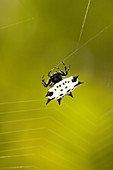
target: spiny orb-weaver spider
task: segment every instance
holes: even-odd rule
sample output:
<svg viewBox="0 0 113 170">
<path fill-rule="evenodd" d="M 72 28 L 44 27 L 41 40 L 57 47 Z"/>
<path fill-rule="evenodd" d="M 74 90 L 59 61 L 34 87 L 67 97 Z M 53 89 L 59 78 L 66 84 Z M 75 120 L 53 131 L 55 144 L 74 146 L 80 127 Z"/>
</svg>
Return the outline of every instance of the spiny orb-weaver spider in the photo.
<svg viewBox="0 0 113 170">
<path fill-rule="evenodd" d="M 62 65 L 63 64 L 65 68 L 65 72 L 63 71 L 58 67 L 53 67 L 59 71 L 53 72 L 55 73 L 50 75 L 50 74 L 52 71 L 51 69 L 48 74 L 49 80 L 48 79 L 47 84 L 44 80 L 44 75 L 42 78 L 42 83 L 44 87 L 46 87 L 50 86 L 50 87 L 45 97 L 48 97 L 48 99 L 46 103 L 47 104 L 52 100 L 57 100 L 60 105 L 60 103 L 62 98 L 68 95 L 72 97 L 73 97 L 72 92 L 78 85 L 84 83 L 79 81 L 78 80 L 78 74 L 77 76 L 73 76 L 66 78 L 64 77 L 68 75 L 68 72 L 70 68 L 70 67 L 69 65 L 68 70 L 66 66 L 62 61 Z"/>
</svg>

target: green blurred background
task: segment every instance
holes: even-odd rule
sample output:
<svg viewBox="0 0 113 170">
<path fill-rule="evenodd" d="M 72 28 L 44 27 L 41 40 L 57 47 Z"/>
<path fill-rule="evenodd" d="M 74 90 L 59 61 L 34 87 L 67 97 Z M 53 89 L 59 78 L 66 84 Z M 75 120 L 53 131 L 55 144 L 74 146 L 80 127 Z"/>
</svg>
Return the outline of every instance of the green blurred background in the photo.
<svg viewBox="0 0 113 170">
<path fill-rule="evenodd" d="M 78 46 L 78 41 L 82 25 L 88 2 L 88 0 L 35 0 L 0 0 L 0 70 L 1 74 L 0 85 L 0 169 L 22 169 L 67 170 L 113 170 L 113 25 L 104 31 L 103 29 L 113 22 L 113 0 L 96 0 L 91 2 L 83 32 Z M 47 74 L 53 67 L 59 64 L 60 69 L 64 69 L 61 62 L 64 58 L 66 66 L 71 65 L 69 76 L 74 75 L 80 75 L 79 80 L 86 82 L 73 92 L 74 98 L 67 97 L 63 98 L 61 106 L 56 101 L 52 101 L 46 106 L 46 101 L 45 96 L 47 89 L 42 86 L 41 81 L 42 75 L 45 75 L 45 79 L 48 79 Z M 80 47 L 92 37 L 95 37 L 92 40 L 70 57 L 66 58 L 78 47 Z"/>
</svg>

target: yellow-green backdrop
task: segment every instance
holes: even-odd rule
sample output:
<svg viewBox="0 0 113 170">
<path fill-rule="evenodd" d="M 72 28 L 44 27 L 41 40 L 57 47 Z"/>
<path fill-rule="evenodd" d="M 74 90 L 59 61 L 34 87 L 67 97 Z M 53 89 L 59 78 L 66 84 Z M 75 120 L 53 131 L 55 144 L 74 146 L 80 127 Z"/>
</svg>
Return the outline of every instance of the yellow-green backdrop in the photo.
<svg viewBox="0 0 113 170">
<path fill-rule="evenodd" d="M 0 169 L 12 169 L 64 170 L 113 170 L 113 25 L 113 0 L 90 0 L 92 1 L 84 0 L 0 0 L 0 89 Z M 41 83 L 42 76 L 45 75 L 45 82 L 48 79 L 47 74 L 53 67 L 58 65 L 62 69 L 64 69 L 61 63 L 64 59 L 66 66 L 71 65 L 69 76 L 79 75 L 79 80 L 86 82 L 73 91 L 74 98 L 68 97 L 63 98 L 60 107 L 55 100 L 46 105 L 46 100 L 45 95 L 48 89 L 43 87 Z"/>
</svg>

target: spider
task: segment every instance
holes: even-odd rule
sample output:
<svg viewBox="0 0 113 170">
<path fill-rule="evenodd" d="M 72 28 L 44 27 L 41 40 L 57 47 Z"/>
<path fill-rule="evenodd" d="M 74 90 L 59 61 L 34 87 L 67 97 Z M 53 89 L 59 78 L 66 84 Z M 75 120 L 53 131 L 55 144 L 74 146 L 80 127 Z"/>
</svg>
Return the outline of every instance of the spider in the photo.
<svg viewBox="0 0 113 170">
<path fill-rule="evenodd" d="M 66 96 L 70 96 L 73 97 L 72 92 L 78 85 L 84 83 L 79 81 L 78 80 L 78 74 L 77 76 L 73 76 L 66 78 L 64 77 L 67 75 L 70 68 L 70 64 L 68 68 L 68 70 L 66 66 L 62 61 L 62 65 L 63 64 L 65 68 L 65 72 L 64 72 L 58 67 L 54 67 L 59 71 L 57 71 L 53 74 L 50 75 L 50 74 L 52 71 L 51 69 L 49 73 L 48 72 L 49 81 L 48 79 L 47 84 L 44 80 L 44 75 L 42 78 L 42 83 L 44 87 L 46 87 L 50 86 L 50 87 L 45 97 L 48 97 L 48 99 L 46 103 L 47 104 L 52 100 L 57 100 L 60 105 L 60 103 L 62 98 Z"/>
<path fill-rule="evenodd" d="M 55 86 L 53 85 L 64 79 L 66 75 L 67 77 L 68 73 L 69 69 L 70 71 L 70 64 L 68 68 L 68 70 L 66 66 L 62 61 L 62 65 L 63 64 L 65 68 L 65 72 L 64 72 L 58 67 L 53 67 L 59 70 L 59 72 L 57 71 L 53 74 L 50 75 L 50 74 L 52 71 L 51 69 L 48 74 L 49 80 L 48 79 L 47 84 L 44 80 L 44 74 L 42 78 L 42 83 L 44 87 L 46 87 L 51 86 L 49 87 Z"/>
</svg>

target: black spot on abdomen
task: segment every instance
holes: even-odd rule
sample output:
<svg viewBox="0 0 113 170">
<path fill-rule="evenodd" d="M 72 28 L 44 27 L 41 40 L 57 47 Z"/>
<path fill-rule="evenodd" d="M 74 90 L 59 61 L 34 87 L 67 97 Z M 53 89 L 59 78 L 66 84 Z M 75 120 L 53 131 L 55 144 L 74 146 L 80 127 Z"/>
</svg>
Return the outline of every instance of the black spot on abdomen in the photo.
<svg viewBox="0 0 113 170">
<path fill-rule="evenodd" d="M 69 92 L 70 92 L 70 88 L 69 90 L 66 91 Z"/>
<path fill-rule="evenodd" d="M 60 96 L 63 96 L 63 94 L 60 94 Z"/>
<path fill-rule="evenodd" d="M 53 92 L 49 92 L 46 94 L 46 98 L 48 96 L 52 96 L 53 94 Z"/>
</svg>

